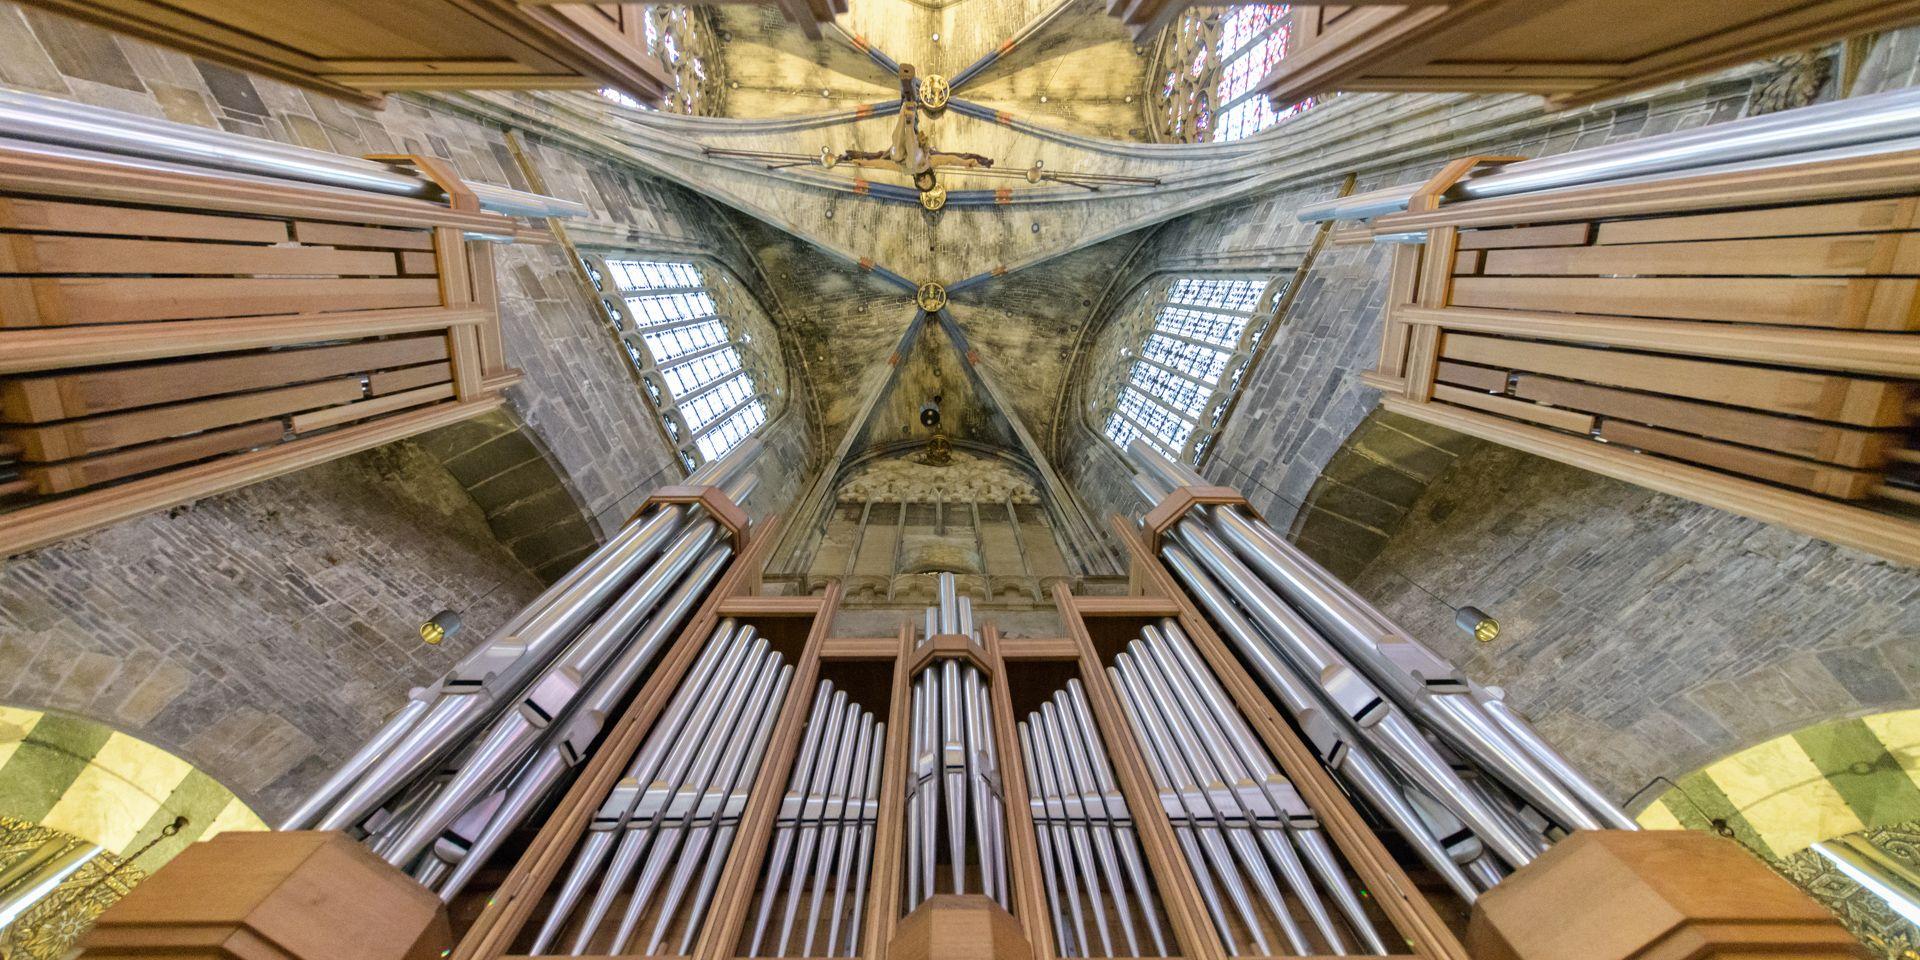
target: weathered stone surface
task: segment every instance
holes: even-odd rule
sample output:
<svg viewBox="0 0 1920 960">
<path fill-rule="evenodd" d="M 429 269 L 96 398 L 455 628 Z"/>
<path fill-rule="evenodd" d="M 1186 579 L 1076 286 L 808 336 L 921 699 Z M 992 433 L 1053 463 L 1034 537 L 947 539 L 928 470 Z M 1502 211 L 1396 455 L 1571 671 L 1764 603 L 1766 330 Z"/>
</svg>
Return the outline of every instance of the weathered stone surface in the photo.
<svg viewBox="0 0 1920 960">
<path fill-rule="evenodd" d="M 1620 799 L 1636 795 L 1659 777 L 1674 778 L 1763 740 L 1828 720 L 1911 706 L 1919 694 L 1920 573 L 1870 556 L 1490 444 L 1457 464 L 1412 508 L 1408 520 L 1354 585 L 1400 624 L 1484 683 L 1500 686 L 1553 742 Z M 1503 622 L 1500 640 L 1481 646 L 1453 625 L 1453 606 L 1476 605 Z"/>
<path fill-rule="evenodd" d="M 137 735 L 188 759 L 270 817 L 285 810 L 359 744 L 414 685 L 429 681 L 536 593 L 538 585 L 492 537 L 479 511 L 458 484 L 424 450 L 403 442 L 15 556 L 0 566 L 0 703 L 66 709 Z M 443 608 L 461 612 L 464 631 L 439 648 L 423 645 L 415 632 L 420 621 Z"/>
</svg>

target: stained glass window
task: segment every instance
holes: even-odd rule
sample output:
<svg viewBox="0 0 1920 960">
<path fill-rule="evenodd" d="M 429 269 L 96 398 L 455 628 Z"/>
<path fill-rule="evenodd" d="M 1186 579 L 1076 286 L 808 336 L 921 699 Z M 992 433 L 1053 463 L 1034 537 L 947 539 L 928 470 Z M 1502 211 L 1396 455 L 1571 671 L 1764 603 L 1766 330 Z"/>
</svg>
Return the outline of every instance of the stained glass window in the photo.
<svg viewBox="0 0 1920 960">
<path fill-rule="evenodd" d="M 1258 314 L 1271 286 L 1266 279 L 1188 277 L 1161 283 L 1151 305 L 1151 318 L 1104 424 L 1105 435 L 1123 449 L 1135 439 L 1144 439 L 1163 455 L 1195 462 L 1221 423 L 1254 339 L 1248 329 L 1266 322 Z M 1224 376 L 1232 365 L 1235 377 Z"/>
<path fill-rule="evenodd" d="M 646 370 L 646 384 L 664 386 L 664 396 L 655 396 L 664 414 L 676 410 L 703 462 L 722 456 L 766 421 L 767 412 L 751 372 L 744 368 L 742 357 L 699 267 L 687 262 L 608 258 L 589 262 L 603 265 L 614 289 L 607 292 L 625 304 L 623 342 L 635 365 Z M 670 434 L 679 439 L 680 429 L 669 415 L 666 420 Z"/>
<path fill-rule="evenodd" d="M 1260 132 L 1313 106 L 1312 100 L 1277 108 L 1268 95 L 1252 91 L 1286 55 L 1292 35 L 1290 8 L 1287 4 L 1247 4 L 1233 7 L 1197 8 L 1186 13 L 1163 41 L 1159 64 L 1169 72 L 1160 92 L 1159 128 L 1164 139 L 1185 142 L 1236 140 Z"/>
<path fill-rule="evenodd" d="M 724 63 L 719 57 L 719 34 L 712 13 L 702 8 L 656 4 L 623 4 L 623 17 L 637 16 L 642 26 L 642 36 L 647 52 L 659 60 L 670 75 L 674 89 L 666 95 L 658 109 L 691 115 L 722 115 L 725 92 Z M 627 107 L 656 109 L 610 88 L 599 90 L 601 96 Z"/>
</svg>

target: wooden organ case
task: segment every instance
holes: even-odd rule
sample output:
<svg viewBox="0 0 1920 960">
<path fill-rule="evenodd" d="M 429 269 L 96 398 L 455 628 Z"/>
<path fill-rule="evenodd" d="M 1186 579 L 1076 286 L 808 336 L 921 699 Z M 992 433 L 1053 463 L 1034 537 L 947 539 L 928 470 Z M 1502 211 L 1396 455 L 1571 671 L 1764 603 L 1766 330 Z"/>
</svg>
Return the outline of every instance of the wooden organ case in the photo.
<svg viewBox="0 0 1920 960">
<path fill-rule="evenodd" d="M 1429 204 L 1376 219 L 1372 231 L 1425 241 L 1396 249 L 1379 363 L 1366 380 L 1383 390 L 1385 408 L 1489 440 L 1911 564 L 1920 562 L 1920 486 L 1913 477 L 1915 426 L 1920 423 L 1920 260 L 1915 259 L 1920 191 L 1920 151 L 1681 176 L 1656 184 L 1597 184 L 1505 198 Z M 1421 192 L 1435 198 L 1476 161 L 1455 164 Z"/>
<path fill-rule="evenodd" d="M 511 834 L 472 829 L 457 805 L 421 830 L 406 801 L 362 822 L 363 803 L 344 817 L 373 831 L 364 848 L 335 833 L 232 834 L 192 848 L 108 913 L 86 943 L 90 959 L 133 957 L 157 944 L 199 944 L 199 957 L 500 958 L 649 956 L 727 960 L 756 957 L 1039 960 L 1072 957 L 1399 957 L 1588 960 L 1667 957 L 1678 942 L 1698 957 L 1748 957 L 1786 946 L 1817 960 L 1859 956 L 1857 944 L 1806 898 L 1717 837 L 1593 829 L 1521 851 L 1519 871 L 1436 876 L 1328 770 L 1352 764 L 1327 750 L 1311 711 L 1281 710 L 1230 639 L 1248 629 L 1209 586 L 1190 596 L 1186 548 L 1201 550 L 1228 513 L 1263 529 L 1233 490 L 1184 484 L 1166 491 L 1141 525 L 1114 520 L 1132 559 L 1129 596 L 1054 595 L 1064 636 L 1005 638 L 941 577 L 941 603 L 891 637 L 834 637 L 838 582 L 816 596 L 763 595 L 758 580 L 779 521 L 748 525 L 732 504 L 752 491 L 722 463 L 687 487 L 666 489 L 552 596 L 574 596 L 661 528 L 683 538 L 652 561 L 670 566 L 684 543 L 710 551 L 635 642 L 656 655 L 617 710 L 592 714 L 594 748 L 544 802 L 512 785 L 468 809 L 526 818 Z M 456 793 L 473 765 L 497 759 L 499 770 L 558 769 L 546 747 L 520 761 L 499 750 L 528 727 L 510 708 L 427 788 Z M 453 933 L 412 894 L 369 908 L 366 889 L 405 880 L 392 863 L 448 901 Z M 179 884 L 205 883 L 225 869 L 244 876 L 249 894 L 200 899 Z M 386 729 L 437 729 L 445 694 L 426 713 L 401 711 Z M 543 618 L 578 605 L 564 599 L 495 636 L 533 638 Z M 383 909 L 377 941 L 332 913 Z M 303 907 L 268 911 L 280 888 L 298 890 Z M 669 584 L 650 566 L 625 596 Z M 1470 915 L 1451 884 L 1498 908 Z M 314 800 L 289 825 L 329 824 Z M 385 729 L 362 754 L 395 753 Z M 1593 889 L 1595 903 L 1572 903 L 1568 889 Z M 525 704 L 552 703 L 536 679 Z M 267 953 L 234 948 L 241 941 L 273 944 Z M 358 756 L 342 770 L 381 771 Z M 324 850 L 329 871 L 303 865 Z M 1542 925 L 1543 911 L 1578 919 Z M 332 782 L 316 798 L 343 796 Z"/>
<path fill-rule="evenodd" d="M 1557 106 L 1585 105 L 1765 57 L 1812 49 L 1844 38 L 1920 22 L 1920 4 L 1887 0 L 1698 0 L 1679 4 L 1650 0 L 1426 0 L 1410 3 L 1295 4 L 1292 49 L 1256 87 L 1282 104 L 1337 91 L 1529 93 L 1545 95 Z"/>
<path fill-rule="evenodd" d="M 436 158 L 390 157 L 370 163 L 69 105 L 53 108 L 162 137 L 191 135 L 198 151 L 266 150 L 269 163 L 347 164 L 349 176 L 415 185 L 427 198 L 17 141 L 0 149 L 0 534 L 0 556 L 328 460 L 494 410 L 519 376 L 504 356 L 493 284 L 492 244 L 484 240 L 543 239 L 510 217 L 482 209 L 475 190 Z"/>
</svg>

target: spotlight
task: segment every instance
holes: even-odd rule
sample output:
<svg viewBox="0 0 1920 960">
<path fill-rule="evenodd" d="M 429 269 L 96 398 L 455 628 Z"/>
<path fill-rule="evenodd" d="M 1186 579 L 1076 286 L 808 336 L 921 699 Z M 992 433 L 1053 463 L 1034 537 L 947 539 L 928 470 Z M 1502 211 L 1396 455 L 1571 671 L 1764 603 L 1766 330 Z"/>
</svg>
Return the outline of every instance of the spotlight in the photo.
<svg viewBox="0 0 1920 960">
<path fill-rule="evenodd" d="M 462 622 L 461 617 L 456 612 L 449 610 L 442 610 L 420 625 L 419 632 L 422 640 L 429 645 L 438 645 L 461 630 Z"/>
<path fill-rule="evenodd" d="M 1501 629 L 1498 621 L 1477 607 L 1466 606 L 1456 609 L 1456 624 L 1480 643 L 1490 643 L 1499 637 Z"/>
</svg>

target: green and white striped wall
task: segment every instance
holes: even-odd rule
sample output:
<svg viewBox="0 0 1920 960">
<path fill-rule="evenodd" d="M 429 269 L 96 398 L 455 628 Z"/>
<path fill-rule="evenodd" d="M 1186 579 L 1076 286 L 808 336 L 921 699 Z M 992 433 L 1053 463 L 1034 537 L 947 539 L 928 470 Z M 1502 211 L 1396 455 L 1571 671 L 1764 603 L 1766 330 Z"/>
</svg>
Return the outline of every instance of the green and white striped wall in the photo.
<svg viewBox="0 0 1920 960">
<path fill-rule="evenodd" d="M 268 826 L 230 791 L 180 758 L 134 737 L 85 720 L 31 710 L 0 706 L 0 812 L 85 839 L 121 856 L 132 856 L 181 815 L 190 823 L 175 836 L 163 838 L 135 862 L 149 874 L 189 844 L 227 830 L 266 830 Z"/>
<path fill-rule="evenodd" d="M 1920 710 L 1907 710 L 1820 725 L 1762 743 L 1683 777 L 1637 818 L 1647 829 L 1713 829 L 1713 821 L 1723 821 L 1737 840 L 1762 857 L 1778 860 L 1804 850 L 1815 842 L 1880 827 L 1920 820 Z"/>
</svg>

